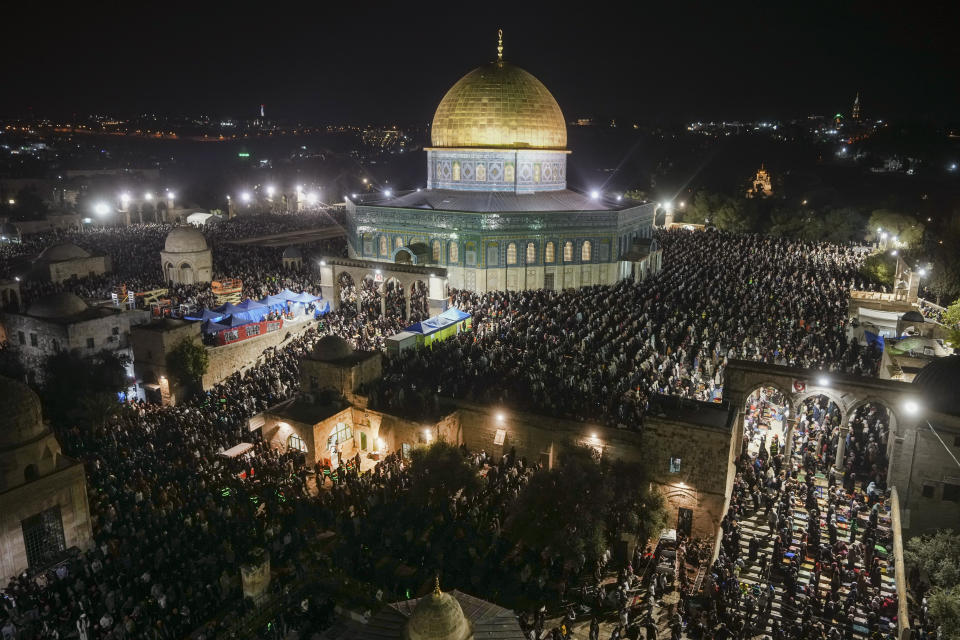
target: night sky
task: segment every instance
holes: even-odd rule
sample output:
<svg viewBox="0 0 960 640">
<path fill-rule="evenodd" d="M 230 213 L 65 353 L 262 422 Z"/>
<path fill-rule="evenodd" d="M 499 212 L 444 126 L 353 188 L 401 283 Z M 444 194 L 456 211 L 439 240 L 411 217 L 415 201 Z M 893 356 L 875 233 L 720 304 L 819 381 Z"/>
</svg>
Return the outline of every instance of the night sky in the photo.
<svg viewBox="0 0 960 640">
<path fill-rule="evenodd" d="M 137 112 L 252 117 L 262 101 L 271 116 L 317 123 L 428 123 L 445 90 L 469 70 L 494 58 L 497 26 L 505 31 L 505 58 L 535 74 L 553 92 L 568 119 L 592 115 L 643 123 L 673 123 L 691 119 L 782 118 L 847 111 L 859 89 L 867 117 L 960 121 L 958 3 L 941 3 L 920 9 L 915 2 L 774 2 L 747 4 L 716 2 L 658 7 L 638 2 L 633 10 L 580 1 L 580 11 L 554 10 L 545 18 L 536 8 L 565 6 L 560 2 L 506 2 L 499 17 L 484 9 L 490 2 L 451 2 L 444 6 L 476 6 L 480 17 L 414 2 L 390 4 L 314 2 L 310 10 L 266 2 L 244 8 L 238 3 L 217 3 L 216 8 L 198 8 L 201 3 L 132 3 L 79 6 L 72 13 L 40 12 L 35 4 L 5 10 L 0 46 L 5 64 L 0 116 L 106 113 L 126 116 Z"/>
</svg>

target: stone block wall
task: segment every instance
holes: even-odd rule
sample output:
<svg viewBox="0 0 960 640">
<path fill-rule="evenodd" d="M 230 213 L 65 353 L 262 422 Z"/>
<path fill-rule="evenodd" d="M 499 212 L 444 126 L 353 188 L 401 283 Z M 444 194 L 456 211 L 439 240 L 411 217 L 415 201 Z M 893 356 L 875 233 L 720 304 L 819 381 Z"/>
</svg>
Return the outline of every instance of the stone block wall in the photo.
<svg viewBox="0 0 960 640">
<path fill-rule="evenodd" d="M 28 568 L 27 557 L 22 528 L 22 521 L 54 506 L 59 506 L 63 527 L 65 548 L 77 547 L 84 550 L 92 545 L 92 526 L 89 513 L 83 464 L 75 463 L 61 471 L 26 484 L 0 495 L 0 583 L 6 584 L 9 579 Z"/>
</svg>

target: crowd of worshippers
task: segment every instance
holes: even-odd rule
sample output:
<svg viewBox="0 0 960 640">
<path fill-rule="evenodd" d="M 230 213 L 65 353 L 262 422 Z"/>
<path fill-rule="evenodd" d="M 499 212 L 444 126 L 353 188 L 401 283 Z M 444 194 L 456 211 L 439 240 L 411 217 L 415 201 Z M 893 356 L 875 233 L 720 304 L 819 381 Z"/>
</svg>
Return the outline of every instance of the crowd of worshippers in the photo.
<svg viewBox="0 0 960 640">
<path fill-rule="evenodd" d="M 869 475 L 880 460 L 878 453 L 868 454 L 872 441 L 888 428 L 874 407 L 866 408 L 851 419 L 850 446 L 863 453 L 851 454 L 842 470 L 835 469 L 828 451 L 829 431 L 825 426 L 837 423 L 837 411 L 818 398 L 806 406 L 793 433 L 790 452 L 776 440 L 767 441 L 766 425 L 756 419 L 748 420 L 729 509 L 722 522 L 723 536 L 719 555 L 704 585 L 710 601 L 700 620 L 690 622 L 711 638 L 740 638 L 763 634 L 776 640 L 810 638 L 838 640 L 858 635 L 879 638 L 896 637 L 897 593 L 882 580 L 892 539 L 883 474 Z M 776 392 L 756 404 L 754 414 L 763 414 L 764 403 L 783 400 Z M 749 454 L 751 440 L 758 452 Z M 776 605 L 778 616 L 770 615 Z"/>
<path fill-rule="evenodd" d="M 848 291 L 857 284 L 861 253 L 846 247 L 759 236 L 675 231 L 658 233 L 664 251 L 662 272 L 641 282 L 623 280 L 614 285 L 559 291 L 544 290 L 479 294 L 454 290 L 451 304 L 473 314 L 473 329 L 424 350 L 403 353 L 389 362 L 382 384 L 373 392 L 375 406 L 407 413 L 424 403 L 420 396 L 432 393 L 581 420 L 601 421 L 610 426 L 638 428 L 652 394 L 671 394 L 709 402 L 721 398 L 725 364 L 732 358 L 869 375 L 875 374 L 881 353 L 876 347 L 863 347 L 846 335 Z"/>
<path fill-rule="evenodd" d="M 299 362 L 317 339 L 317 331 L 311 330 L 285 347 L 268 350 L 256 366 L 237 374 L 185 404 L 169 408 L 136 403 L 126 407 L 102 430 L 77 425 L 57 433 L 65 451 L 84 462 L 88 475 L 95 547 L 38 577 L 25 575 L 12 581 L 3 592 L 3 627 L 14 630 L 16 639 L 78 637 L 88 640 L 131 638 L 182 638 L 211 619 L 219 620 L 205 636 L 214 637 L 217 625 L 225 625 L 245 611 L 236 571 L 256 546 L 269 549 L 273 567 L 302 573 L 304 541 L 315 529 L 311 521 L 302 517 L 301 504 L 308 500 L 302 452 L 272 450 L 248 429 L 248 417 L 292 395 L 298 388 Z M 238 459 L 225 458 L 219 453 L 253 437 L 256 447 Z"/>
<path fill-rule="evenodd" d="M 22 303 L 27 307 L 31 301 L 48 294 L 69 291 L 89 300 L 107 300 L 123 285 L 130 291 L 140 292 L 166 288 L 174 309 L 184 304 L 192 309 L 217 306 L 216 298 L 209 283 L 178 285 L 166 282 L 161 267 L 160 254 L 172 224 L 135 224 L 129 226 L 66 232 L 60 231 L 31 236 L 21 245 L 9 245 L 14 252 L 0 256 L 0 278 L 10 274 L 16 266 L 51 245 L 69 242 L 96 253 L 102 253 L 110 257 L 111 271 L 103 275 L 87 276 L 57 283 L 40 280 L 20 279 Z M 268 247 L 255 244 L 236 245 L 227 242 L 232 239 L 261 236 L 268 233 L 332 223 L 328 216 L 253 216 L 249 219 L 236 218 L 203 228 L 213 255 L 213 280 L 241 279 L 244 285 L 242 297 L 259 299 L 288 287 L 292 290 L 320 294 L 319 275 L 308 268 L 301 271 L 282 268 L 282 247 Z M 309 242 L 301 247 L 305 253 L 329 256 L 346 255 L 346 245 L 342 238 Z M 267 218 L 283 218 L 284 222 L 274 222 Z"/>
</svg>

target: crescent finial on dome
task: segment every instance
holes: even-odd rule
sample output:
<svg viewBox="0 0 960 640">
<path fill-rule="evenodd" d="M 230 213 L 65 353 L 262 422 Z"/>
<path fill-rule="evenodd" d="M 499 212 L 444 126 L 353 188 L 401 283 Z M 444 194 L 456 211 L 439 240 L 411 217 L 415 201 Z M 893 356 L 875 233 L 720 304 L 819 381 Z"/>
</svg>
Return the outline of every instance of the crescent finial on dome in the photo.
<svg viewBox="0 0 960 640">
<path fill-rule="evenodd" d="M 435 576 L 434 596 L 435 595 L 440 595 L 441 593 L 439 577 L 439 576 L 438 572 Z"/>
<path fill-rule="evenodd" d="M 497 48 L 498 56 L 498 62 L 503 62 L 503 32 L 502 28 L 498 30 L 498 44 Z"/>
</svg>

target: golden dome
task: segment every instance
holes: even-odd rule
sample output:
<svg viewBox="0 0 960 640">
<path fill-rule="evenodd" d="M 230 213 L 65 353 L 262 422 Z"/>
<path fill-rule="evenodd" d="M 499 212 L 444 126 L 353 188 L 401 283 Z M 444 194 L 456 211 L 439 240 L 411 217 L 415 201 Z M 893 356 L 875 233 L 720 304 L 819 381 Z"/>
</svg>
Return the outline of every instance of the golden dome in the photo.
<svg viewBox="0 0 960 640">
<path fill-rule="evenodd" d="M 446 94 L 439 105 L 434 117 L 431 134 L 433 147 L 442 147 L 564 149 L 566 145 L 566 125 L 559 105 L 544 85 L 532 75 L 522 69 L 504 62 L 493 62 L 473 70 L 458 81 Z"/>
</svg>

